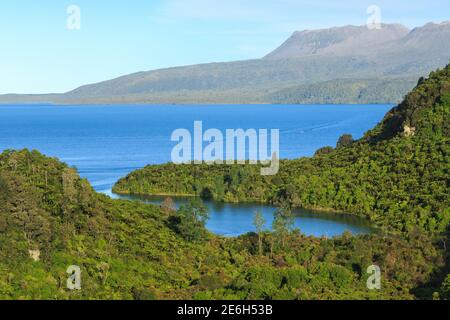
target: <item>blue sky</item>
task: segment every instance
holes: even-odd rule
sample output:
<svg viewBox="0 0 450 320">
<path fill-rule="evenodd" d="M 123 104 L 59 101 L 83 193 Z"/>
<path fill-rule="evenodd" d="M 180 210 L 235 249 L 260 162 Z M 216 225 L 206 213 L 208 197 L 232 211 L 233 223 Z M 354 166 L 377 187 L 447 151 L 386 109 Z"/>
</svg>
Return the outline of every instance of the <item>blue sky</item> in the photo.
<svg viewBox="0 0 450 320">
<path fill-rule="evenodd" d="M 368 16 L 365 9 L 373 4 L 380 6 L 382 23 L 398 22 L 410 27 L 420 26 L 430 21 L 438 22 L 450 19 L 450 0 L 409 0 L 383 1 L 348 0 L 344 1 L 326 0 L 138 0 L 74 0 L 70 1 L 52 0 L 43 1 L 15 0 L 0 2 L 0 93 L 33 93 L 64 92 L 84 84 L 96 82 L 139 71 L 189 64 L 259 58 L 277 47 L 295 30 L 312 29 L 350 24 L 361 25 L 366 23 Z M 69 30 L 66 25 L 68 15 L 66 11 L 69 5 L 77 5 L 81 10 L 81 30 Z"/>
</svg>

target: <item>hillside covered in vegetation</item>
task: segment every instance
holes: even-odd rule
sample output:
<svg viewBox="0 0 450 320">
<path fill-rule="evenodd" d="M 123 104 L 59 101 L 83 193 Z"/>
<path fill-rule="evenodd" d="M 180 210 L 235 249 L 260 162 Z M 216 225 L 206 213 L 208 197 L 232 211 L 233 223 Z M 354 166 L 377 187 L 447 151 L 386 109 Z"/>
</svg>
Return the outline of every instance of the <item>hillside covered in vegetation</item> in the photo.
<svg viewBox="0 0 450 320">
<path fill-rule="evenodd" d="M 274 177 L 262 178 L 256 166 L 151 166 L 131 174 L 116 185 L 115 190 L 127 193 L 169 193 L 198 195 L 224 201 L 265 201 L 279 204 L 272 232 L 261 230 L 236 238 L 224 238 L 209 233 L 204 226 L 209 215 L 198 198 L 176 210 L 168 199 L 161 207 L 131 201 L 117 200 L 95 193 L 89 183 L 78 176 L 76 170 L 52 158 L 48 158 L 36 151 L 4 151 L 0 156 L 0 299 L 418 299 L 450 299 L 449 239 L 449 160 L 449 67 L 433 74 L 426 80 L 421 79 L 417 88 L 376 127 L 355 143 L 347 135 L 338 142 L 338 148 L 322 148 L 315 157 L 283 162 L 280 174 Z M 334 239 L 307 237 L 290 225 L 289 208 L 296 206 L 332 208 L 369 217 L 386 231 L 378 234 L 356 236 L 346 233 Z M 367 268 L 375 264 L 381 268 L 381 290 L 369 290 Z M 69 266 L 78 266 L 81 271 L 81 290 L 69 290 L 67 286 Z M 260 217 L 255 214 L 255 226 L 261 226 Z"/>
<path fill-rule="evenodd" d="M 94 192 L 87 181 L 80 179 L 75 171 L 55 159 L 47 158 L 35 151 L 6 151 L 0 155 L 0 299 L 261 299 L 408 299 L 437 297 L 444 298 L 449 296 L 449 281 L 444 282 L 446 254 L 439 239 L 416 233 L 404 238 L 376 235 L 352 237 L 349 233 L 334 239 L 318 239 L 301 235 L 298 231 L 269 233 L 261 230 L 259 234 L 251 234 L 236 238 L 223 238 L 209 234 L 204 228 L 204 219 L 207 215 L 200 203 L 192 203 L 175 211 L 169 207 L 160 207 L 128 201 L 114 200 Z M 382 273 L 382 290 L 368 290 L 366 268 L 373 264 L 380 266 Z M 67 290 L 67 268 L 73 264 L 81 268 L 81 290 Z"/>
<path fill-rule="evenodd" d="M 325 104 L 382 104 L 397 103 L 401 101 L 404 95 L 414 87 L 417 81 L 415 77 L 413 78 L 379 79 L 340 79 L 291 87 L 272 93 L 267 96 L 267 100 L 275 104 L 312 104 L 316 103 Z"/>
</svg>

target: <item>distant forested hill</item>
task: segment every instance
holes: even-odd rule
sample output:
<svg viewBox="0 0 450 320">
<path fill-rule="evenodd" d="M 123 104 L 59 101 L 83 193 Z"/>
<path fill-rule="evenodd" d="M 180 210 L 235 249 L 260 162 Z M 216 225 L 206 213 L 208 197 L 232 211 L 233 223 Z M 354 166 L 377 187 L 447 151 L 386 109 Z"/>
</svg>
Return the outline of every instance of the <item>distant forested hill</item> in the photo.
<svg viewBox="0 0 450 320">
<path fill-rule="evenodd" d="M 384 24 L 380 30 L 371 30 L 364 26 L 348 26 L 317 30 L 308 30 L 294 33 L 285 43 L 262 59 L 222 63 L 212 63 L 163 69 L 136 73 L 103 82 L 83 86 L 64 94 L 48 95 L 0 95 L 0 103 L 20 103 L 49 102 L 65 104 L 76 103 L 90 104 L 95 103 L 253 103 L 398 103 L 413 86 L 411 81 L 447 64 L 450 58 L 450 23 L 445 22 L 438 24 L 430 23 L 424 26 L 410 30 L 403 26 L 395 24 Z"/>
<path fill-rule="evenodd" d="M 406 92 L 410 91 L 415 85 L 418 80 L 410 78 L 402 78 L 398 79 L 340 79 L 288 88 L 278 91 L 267 96 L 268 100 L 275 104 L 312 104 L 316 103 L 323 104 L 363 104 L 390 103 L 402 100 Z"/>
</svg>

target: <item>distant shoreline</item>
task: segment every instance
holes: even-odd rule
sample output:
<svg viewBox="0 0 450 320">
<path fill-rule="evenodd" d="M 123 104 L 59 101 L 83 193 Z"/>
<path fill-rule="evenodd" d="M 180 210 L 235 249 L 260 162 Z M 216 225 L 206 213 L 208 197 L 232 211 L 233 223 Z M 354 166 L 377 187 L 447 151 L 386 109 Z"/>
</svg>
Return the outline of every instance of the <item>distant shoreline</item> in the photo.
<svg viewBox="0 0 450 320">
<path fill-rule="evenodd" d="M 106 104 L 96 103 L 91 104 L 89 103 L 82 103 L 78 104 L 74 103 L 66 104 L 44 103 L 0 103 L 0 107 L 28 106 L 32 107 L 33 106 L 66 107 L 80 107 L 84 106 L 88 107 L 91 106 L 95 107 L 120 106 L 126 107 L 143 106 L 147 106 L 151 107 L 158 106 L 199 106 L 203 107 L 216 106 L 311 106 L 318 105 L 322 106 L 355 105 L 367 105 L 380 106 L 391 105 L 393 106 L 399 103 L 391 102 L 386 103 L 319 103 L 311 103 L 293 104 L 259 103 L 178 103 L 128 103 L 124 104 L 116 103 L 104 103 Z"/>
</svg>

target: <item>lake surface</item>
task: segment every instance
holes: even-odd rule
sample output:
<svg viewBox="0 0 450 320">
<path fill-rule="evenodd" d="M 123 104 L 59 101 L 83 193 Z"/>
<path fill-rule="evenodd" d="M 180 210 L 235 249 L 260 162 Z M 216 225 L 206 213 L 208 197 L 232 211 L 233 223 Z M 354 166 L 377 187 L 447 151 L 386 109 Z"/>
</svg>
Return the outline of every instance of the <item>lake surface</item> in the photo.
<svg viewBox="0 0 450 320">
<path fill-rule="evenodd" d="M 212 232 L 224 236 L 237 236 L 252 231 L 256 231 L 253 225 L 253 217 L 255 212 L 261 212 L 266 222 L 265 229 L 270 229 L 273 221 L 273 215 L 277 208 L 269 205 L 246 203 L 233 204 L 227 203 L 221 203 L 211 200 L 203 200 L 210 214 L 210 219 L 207 223 L 206 227 Z M 299 209 L 294 210 L 295 219 L 294 228 L 300 230 L 303 234 L 319 237 L 323 236 L 332 237 L 340 235 L 346 231 L 356 235 L 370 233 L 374 232 L 375 230 L 366 219 L 350 215 L 330 213 Z M 160 204 L 164 201 L 165 197 L 159 196 L 140 196 L 118 195 L 110 193 L 110 196 L 117 199 L 138 200 L 147 203 L 156 204 Z M 190 198 L 186 197 L 172 197 L 173 200 L 177 207 L 188 202 Z"/>
<path fill-rule="evenodd" d="M 340 135 L 349 133 L 358 138 L 380 121 L 392 105 L 243 105 L 179 106 L 170 105 L 152 106 L 81 106 L 22 105 L 18 106 L 0 106 L 0 150 L 25 148 L 36 149 L 49 156 L 54 156 L 76 168 L 82 177 L 87 178 L 98 192 L 110 193 L 113 184 L 120 178 L 132 171 L 148 164 L 158 164 L 170 161 L 171 150 L 176 143 L 170 140 L 173 130 L 184 128 L 192 131 L 194 121 L 202 121 L 204 130 L 215 127 L 223 132 L 227 129 L 280 129 L 280 157 L 289 159 L 313 155 L 318 148 L 328 145 L 334 146 Z M 209 203 L 211 218 L 207 227 L 215 233 L 227 235 L 235 235 L 254 230 L 251 224 L 254 211 L 259 207 L 269 219 L 273 208 L 268 206 L 236 205 L 222 205 Z M 361 226 L 364 221 L 356 222 L 320 214 L 313 216 L 305 212 L 299 212 L 298 224 L 304 221 L 311 222 L 309 227 L 300 224 L 300 229 L 306 234 L 331 236 L 339 234 L 348 229 L 354 233 L 368 232 L 366 228 Z"/>
</svg>

